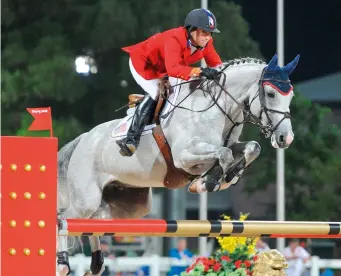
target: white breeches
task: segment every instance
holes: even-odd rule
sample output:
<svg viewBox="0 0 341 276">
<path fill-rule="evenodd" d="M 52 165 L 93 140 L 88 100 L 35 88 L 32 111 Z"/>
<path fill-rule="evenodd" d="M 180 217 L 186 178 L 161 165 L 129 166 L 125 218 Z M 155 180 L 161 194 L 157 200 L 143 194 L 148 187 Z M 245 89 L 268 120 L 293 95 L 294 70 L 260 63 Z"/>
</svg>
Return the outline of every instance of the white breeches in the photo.
<svg viewBox="0 0 341 276">
<path fill-rule="evenodd" d="M 144 91 L 150 95 L 154 100 L 157 98 L 159 90 L 159 86 L 160 79 L 155 79 L 147 80 L 145 79 L 140 75 L 138 73 L 135 69 L 132 63 L 131 59 L 129 59 L 129 65 L 131 73 L 138 85 L 140 85 Z M 172 86 L 179 84 L 181 80 L 177 78 L 171 77 L 169 77 L 169 81 Z M 180 89 L 180 86 L 177 86 L 176 89 Z"/>
<path fill-rule="evenodd" d="M 133 65 L 131 59 L 129 59 L 129 65 L 131 73 L 138 85 L 140 85 L 145 92 L 147 93 L 155 100 L 158 95 L 158 92 L 160 79 L 156 79 L 148 80 L 144 79 L 143 77 L 138 74 Z"/>
</svg>

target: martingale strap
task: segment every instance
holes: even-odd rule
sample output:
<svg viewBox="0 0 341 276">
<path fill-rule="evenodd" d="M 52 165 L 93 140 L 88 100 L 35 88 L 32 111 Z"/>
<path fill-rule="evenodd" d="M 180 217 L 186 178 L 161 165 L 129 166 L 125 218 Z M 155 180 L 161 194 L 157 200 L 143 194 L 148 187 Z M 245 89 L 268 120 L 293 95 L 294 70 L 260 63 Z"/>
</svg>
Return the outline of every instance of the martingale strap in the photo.
<svg viewBox="0 0 341 276">
<path fill-rule="evenodd" d="M 155 111 L 154 118 L 156 125 L 153 129 L 152 132 L 154 138 L 165 160 L 167 167 L 167 173 L 164 180 L 164 187 L 171 189 L 176 189 L 184 186 L 195 177 L 182 170 L 175 167 L 173 158 L 170 147 L 165 136 L 161 126 L 159 118 L 162 106 L 165 100 L 169 95 L 169 83 L 164 80 L 160 82 L 159 93 L 159 97 L 157 107 Z"/>
<path fill-rule="evenodd" d="M 175 167 L 171 150 L 160 125 L 156 125 L 153 129 L 153 136 L 164 158 L 167 165 L 167 173 L 164 182 L 165 187 L 171 189 L 175 189 L 183 187 L 190 181 L 195 177 L 191 175 L 182 170 Z"/>
</svg>

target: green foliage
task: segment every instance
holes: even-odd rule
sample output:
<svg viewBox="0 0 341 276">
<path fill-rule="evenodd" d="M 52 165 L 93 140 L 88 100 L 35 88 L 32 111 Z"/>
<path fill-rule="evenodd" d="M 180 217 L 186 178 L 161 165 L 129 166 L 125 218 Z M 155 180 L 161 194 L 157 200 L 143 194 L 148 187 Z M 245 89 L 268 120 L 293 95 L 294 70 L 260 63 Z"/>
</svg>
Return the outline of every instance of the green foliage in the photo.
<svg viewBox="0 0 341 276">
<path fill-rule="evenodd" d="M 128 55 L 121 48 L 138 42 L 157 32 L 182 25 L 186 14 L 201 3 L 196 0 L 155 0 L 143 1 L 135 0 L 86 0 L 58 1 L 58 5 L 53 0 L 39 1 L 4 0 L 3 4 L 2 21 L 2 92 L 1 96 L 2 114 L 1 135 L 49 135 L 48 132 L 27 132 L 32 119 L 26 112 L 26 107 L 52 106 L 54 134 L 59 138 L 59 147 L 82 133 L 103 122 L 124 116 L 126 111 L 113 112 L 118 108 L 127 103 L 127 94 L 141 92 L 131 76 L 128 66 Z M 340 130 L 325 123 L 326 110 L 300 97 L 295 97 L 292 110 L 294 131 L 296 135 L 294 143 L 286 152 L 287 209 L 290 218 L 306 218 L 323 219 L 334 218 L 340 210 L 340 198 L 336 192 L 336 184 L 340 179 L 340 161 L 339 157 Z M 228 1 L 216 0 L 211 3 L 210 9 L 216 14 L 221 34 L 214 36 L 216 48 L 224 60 L 242 56 L 261 57 L 257 43 L 250 38 L 248 25 L 241 15 L 241 7 Z M 249 171 L 252 180 L 247 186 L 252 190 L 260 189 L 275 180 L 275 150 L 271 148 L 269 141 L 259 137 L 258 130 L 250 128 L 245 135 L 249 140 L 259 140 L 263 148 L 261 156 Z M 86 77 L 75 74 L 74 62 L 76 55 L 93 54 L 98 68 L 98 74 Z M 122 80 L 126 80 L 128 84 L 125 88 L 120 85 Z M 299 214 L 292 210 L 302 210 Z"/>
<path fill-rule="evenodd" d="M 305 98 L 296 91 L 296 95 L 293 99 L 291 110 L 293 129 L 295 136 L 294 142 L 285 152 L 286 211 L 288 220 L 318 220 L 325 221 L 338 219 L 338 215 L 341 210 L 339 202 L 341 202 L 341 190 L 339 184 L 341 180 L 341 161 L 340 157 L 341 129 L 329 122 L 330 110 L 317 104 L 314 104 Z M 248 191 L 251 192 L 264 189 L 267 185 L 275 183 L 276 179 L 276 150 L 270 145 L 270 141 L 264 138 L 255 127 L 247 127 L 245 133 L 243 133 L 243 140 L 258 140 L 262 147 L 261 155 L 251 167 L 247 174 L 247 181 L 246 186 Z"/>
<path fill-rule="evenodd" d="M 125 110 L 115 113 L 114 110 L 126 104 L 128 94 L 141 92 L 130 74 L 128 63 L 128 55 L 120 49 L 125 46 L 134 44 L 145 39 L 154 33 L 182 25 L 186 14 L 201 3 L 195 0 L 177 1 L 160 0 L 140 1 L 127 0 L 71 1 L 62 0 L 56 5 L 55 1 L 47 0 L 43 2 L 35 0 L 29 1 L 4 1 L 3 16 L 2 59 L 2 135 L 43 135 L 43 133 L 26 132 L 29 123 L 25 108 L 29 107 L 52 106 L 54 133 L 60 140 L 60 145 L 100 123 L 124 116 Z M 215 37 L 215 44 L 223 59 L 229 59 L 240 56 L 260 56 L 257 44 L 248 35 L 248 25 L 241 15 L 240 6 L 222 0 L 213 2 L 211 9 L 216 13 L 221 34 Z M 86 77 L 78 75 L 75 71 L 74 62 L 77 55 L 90 54 L 94 57 L 98 68 L 98 74 Z M 124 88 L 120 85 L 122 80 L 127 80 L 128 86 Z"/>
</svg>

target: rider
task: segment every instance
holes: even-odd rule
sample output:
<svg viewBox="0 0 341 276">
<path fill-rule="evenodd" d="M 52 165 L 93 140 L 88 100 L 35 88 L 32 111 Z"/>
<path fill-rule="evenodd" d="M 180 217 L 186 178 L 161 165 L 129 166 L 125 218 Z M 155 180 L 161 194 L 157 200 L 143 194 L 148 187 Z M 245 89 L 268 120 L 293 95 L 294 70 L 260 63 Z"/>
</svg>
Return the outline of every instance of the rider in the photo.
<svg viewBox="0 0 341 276">
<path fill-rule="evenodd" d="M 188 80 L 192 77 L 204 76 L 208 79 L 215 79 L 220 73 L 216 70 L 212 68 L 189 67 L 203 58 L 209 67 L 215 67 L 223 63 L 222 62 L 213 45 L 212 33 L 221 33 L 217 28 L 217 22 L 214 14 L 206 9 L 194 9 L 186 17 L 184 26 L 168 30 L 154 35 L 146 40 L 134 45 L 122 48 L 126 52 L 130 54 L 129 64 L 131 72 L 136 82 L 141 86 L 144 91 L 148 93 L 138 105 L 134 114 L 131 125 L 125 138 L 116 142 L 121 148 L 120 155 L 127 156 L 132 156 L 137 149 L 142 131 L 153 115 L 157 99 L 160 79 L 166 76 L 176 77 L 184 80 Z"/>
</svg>

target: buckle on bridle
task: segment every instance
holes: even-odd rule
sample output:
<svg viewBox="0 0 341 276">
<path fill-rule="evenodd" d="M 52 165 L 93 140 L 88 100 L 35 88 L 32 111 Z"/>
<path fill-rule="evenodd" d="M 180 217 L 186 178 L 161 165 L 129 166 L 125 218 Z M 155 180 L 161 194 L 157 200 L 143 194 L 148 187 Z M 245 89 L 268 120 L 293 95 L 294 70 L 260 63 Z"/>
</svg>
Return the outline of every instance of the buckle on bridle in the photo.
<svg viewBox="0 0 341 276">
<path fill-rule="evenodd" d="M 261 128 L 261 133 L 266 137 L 264 138 L 268 138 L 273 134 L 273 130 L 271 125 L 270 124 Z"/>
</svg>

